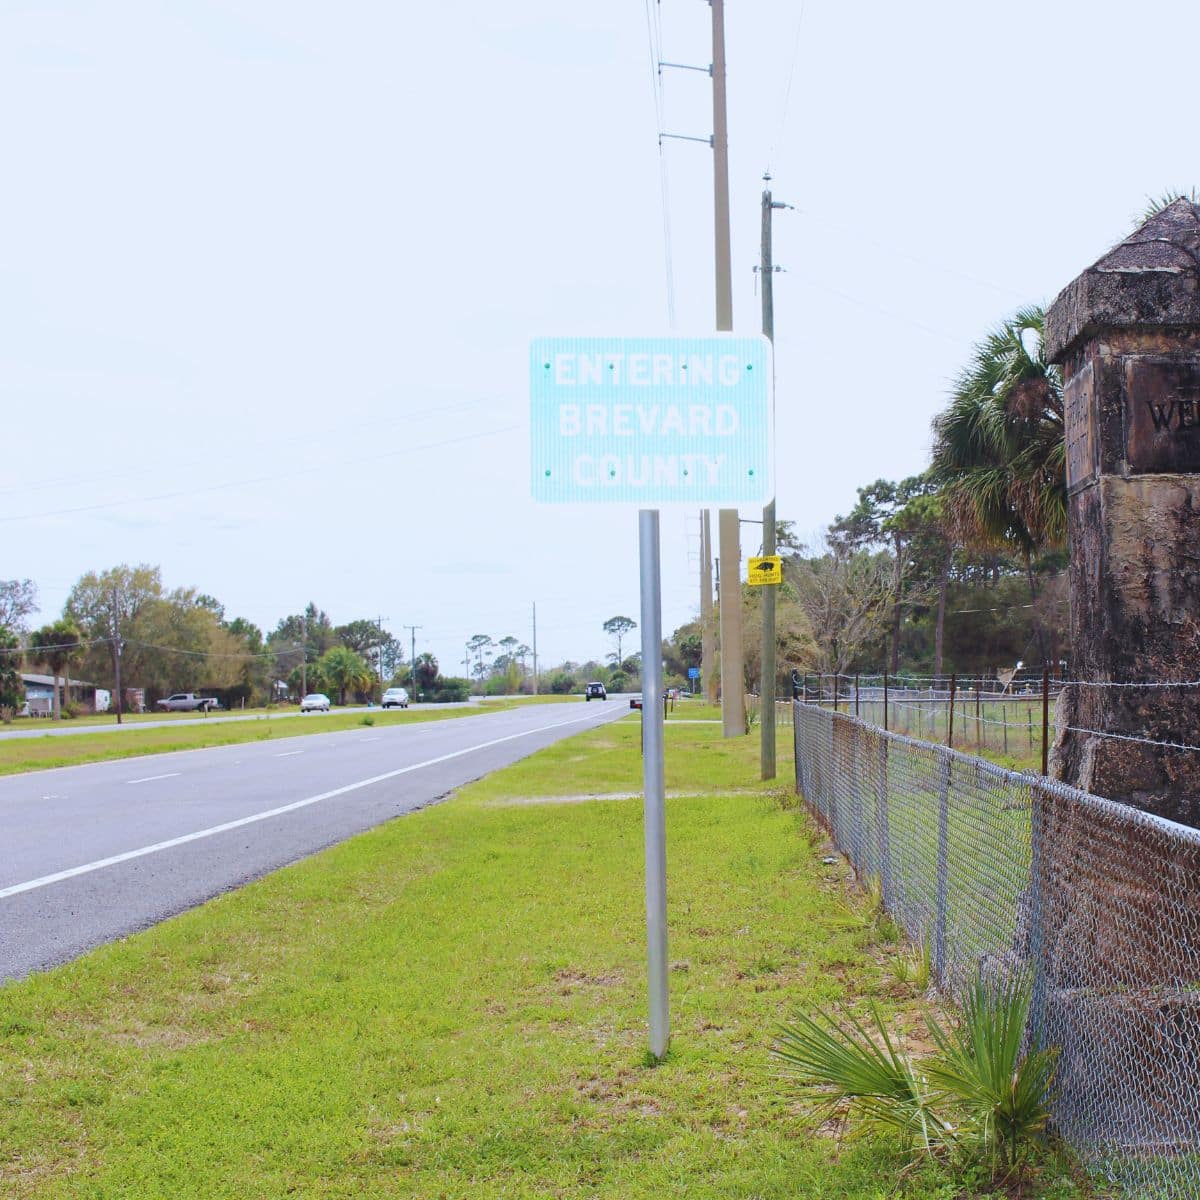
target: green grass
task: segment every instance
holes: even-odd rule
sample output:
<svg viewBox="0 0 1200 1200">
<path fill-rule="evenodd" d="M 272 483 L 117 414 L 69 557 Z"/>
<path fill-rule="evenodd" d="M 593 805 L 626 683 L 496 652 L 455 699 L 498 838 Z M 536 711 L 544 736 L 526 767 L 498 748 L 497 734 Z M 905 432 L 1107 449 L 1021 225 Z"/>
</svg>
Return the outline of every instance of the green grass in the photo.
<svg viewBox="0 0 1200 1200">
<path fill-rule="evenodd" d="M 122 713 L 122 723 L 129 724 L 163 721 L 204 719 L 204 714 L 197 712 L 164 712 L 155 710 L 141 713 Z M 280 716 L 298 713 L 298 707 L 286 706 L 221 709 L 214 712 L 212 716 Z M 64 715 L 63 724 L 70 727 L 101 727 L 114 726 L 116 722 L 115 711 L 103 713 L 83 713 L 72 718 Z M 35 729 L 41 726 L 58 728 L 49 718 L 22 719 L 13 725 L 0 728 L 0 735 L 12 729 Z"/>
<path fill-rule="evenodd" d="M 846 1144 L 807 1132 L 767 1050 L 777 1023 L 792 1011 L 875 994 L 905 1026 L 912 1024 L 912 994 L 889 971 L 896 949 L 878 946 L 862 902 L 847 895 L 840 870 L 821 866 L 822 844 L 792 801 L 783 742 L 778 789 L 756 783 L 757 738 L 723 741 L 715 727 L 679 727 L 668 742 L 668 807 L 672 1048 L 662 1065 L 646 1065 L 642 827 L 638 801 L 581 797 L 635 791 L 641 778 L 636 719 L 576 736 L 467 788 L 445 804 L 407 816 L 61 969 L 0 989 L 0 1195 L 20 1200 L 284 1197 L 730 1197 L 948 1200 L 981 1195 L 933 1167 L 903 1172 L 904 1159 L 887 1140 Z M 1081 1196 L 1065 1179 L 1026 1196 Z"/>
<path fill-rule="evenodd" d="M 206 724 L 202 723 L 115 733 L 110 732 L 63 737 L 48 735 L 41 738 L 0 739 L 0 775 L 193 749 L 204 748 L 346 730 L 368 723 L 378 726 L 402 725 L 456 718 L 512 709 L 520 701 L 499 700 L 478 708 L 446 708 L 374 709 L 368 712 L 332 712 L 328 714 L 265 716 L 261 720 Z"/>
</svg>

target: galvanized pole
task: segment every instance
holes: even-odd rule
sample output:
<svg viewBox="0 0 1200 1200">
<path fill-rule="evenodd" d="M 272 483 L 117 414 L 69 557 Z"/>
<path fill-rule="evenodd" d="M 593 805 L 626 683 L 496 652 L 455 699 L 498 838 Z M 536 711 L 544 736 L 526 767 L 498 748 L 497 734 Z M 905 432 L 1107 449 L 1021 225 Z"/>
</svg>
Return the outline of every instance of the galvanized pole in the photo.
<svg viewBox="0 0 1200 1200">
<path fill-rule="evenodd" d="M 665 824 L 664 732 L 661 615 L 661 577 L 659 515 L 658 510 L 639 510 L 639 552 L 640 562 L 643 706 L 641 715 L 643 738 L 644 825 L 649 1002 L 649 1050 L 657 1060 L 665 1055 L 669 1040 Z"/>
</svg>

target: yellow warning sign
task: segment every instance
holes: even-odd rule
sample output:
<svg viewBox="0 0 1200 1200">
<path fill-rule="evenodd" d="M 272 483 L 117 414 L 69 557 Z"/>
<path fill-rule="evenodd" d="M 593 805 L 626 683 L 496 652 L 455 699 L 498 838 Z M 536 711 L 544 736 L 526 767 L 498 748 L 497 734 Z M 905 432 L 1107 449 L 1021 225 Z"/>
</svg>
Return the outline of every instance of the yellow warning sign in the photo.
<svg viewBox="0 0 1200 1200">
<path fill-rule="evenodd" d="M 780 585 L 782 581 L 782 558 L 778 556 L 749 557 L 748 583 L 752 585 L 762 586 L 767 585 Z"/>
</svg>

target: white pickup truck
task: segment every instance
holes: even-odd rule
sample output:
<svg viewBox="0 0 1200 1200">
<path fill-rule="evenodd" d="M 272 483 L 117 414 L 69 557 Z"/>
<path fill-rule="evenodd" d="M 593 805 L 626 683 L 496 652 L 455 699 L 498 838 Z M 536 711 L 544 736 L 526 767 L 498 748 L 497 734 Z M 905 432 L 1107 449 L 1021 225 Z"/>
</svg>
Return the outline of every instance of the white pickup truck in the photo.
<svg viewBox="0 0 1200 1200">
<path fill-rule="evenodd" d="M 206 697 L 191 693 L 178 693 L 157 701 L 156 708 L 165 711 L 200 711 L 205 712 L 220 707 L 219 700 L 214 697 Z"/>
</svg>

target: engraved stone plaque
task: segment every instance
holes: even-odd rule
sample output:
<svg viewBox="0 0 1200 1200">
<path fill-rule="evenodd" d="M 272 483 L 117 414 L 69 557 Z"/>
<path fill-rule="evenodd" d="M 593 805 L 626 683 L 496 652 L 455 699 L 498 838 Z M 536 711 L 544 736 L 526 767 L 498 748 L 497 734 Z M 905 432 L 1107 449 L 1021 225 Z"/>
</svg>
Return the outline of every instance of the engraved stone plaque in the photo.
<svg viewBox="0 0 1200 1200">
<path fill-rule="evenodd" d="M 1064 412 L 1066 455 L 1066 474 L 1068 491 L 1072 491 L 1095 478 L 1094 387 L 1092 362 L 1088 361 L 1064 386 Z"/>
<path fill-rule="evenodd" d="M 1163 356 L 1134 355 L 1125 360 L 1124 420 L 1126 465 L 1130 473 L 1200 473 L 1200 365 L 1193 359 L 1184 360 Z"/>
</svg>

